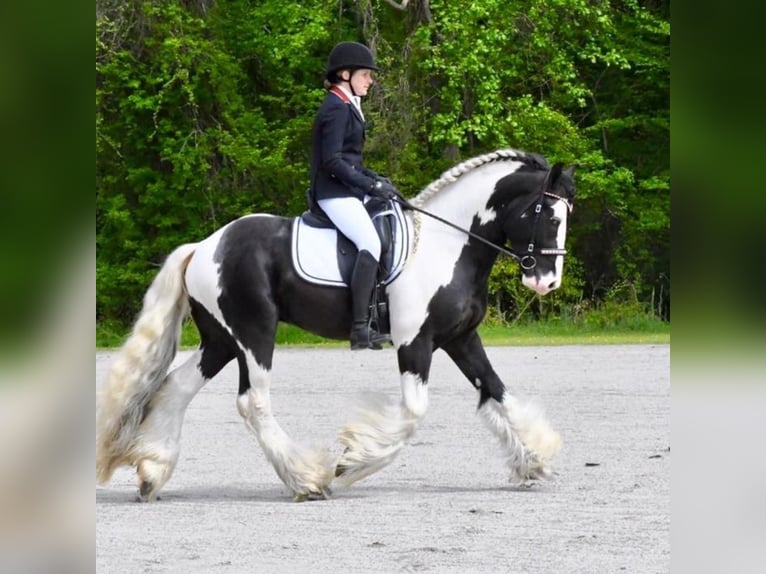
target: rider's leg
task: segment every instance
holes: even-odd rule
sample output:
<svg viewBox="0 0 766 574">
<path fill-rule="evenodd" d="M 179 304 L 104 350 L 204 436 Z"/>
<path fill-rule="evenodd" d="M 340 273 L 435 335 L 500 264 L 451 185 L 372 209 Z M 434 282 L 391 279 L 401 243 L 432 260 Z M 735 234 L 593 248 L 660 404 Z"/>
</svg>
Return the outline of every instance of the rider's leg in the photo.
<svg viewBox="0 0 766 574">
<path fill-rule="evenodd" d="M 352 350 L 368 348 L 380 349 L 380 342 L 387 342 L 389 338 L 370 328 L 370 303 L 371 295 L 376 283 L 378 262 L 381 249 L 380 240 L 369 216 L 361 201 L 352 197 L 319 200 L 319 205 L 333 222 L 340 232 L 347 236 L 356 245 L 358 252 L 350 283 L 353 321 L 350 336 Z"/>
</svg>

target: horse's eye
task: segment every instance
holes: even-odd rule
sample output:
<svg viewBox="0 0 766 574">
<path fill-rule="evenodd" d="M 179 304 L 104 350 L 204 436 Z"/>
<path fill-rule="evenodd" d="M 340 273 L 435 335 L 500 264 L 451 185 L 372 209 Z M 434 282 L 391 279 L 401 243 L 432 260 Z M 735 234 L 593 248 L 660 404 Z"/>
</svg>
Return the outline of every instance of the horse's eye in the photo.
<svg viewBox="0 0 766 574">
<path fill-rule="evenodd" d="M 562 220 L 558 217 L 553 216 L 550 220 L 553 225 L 557 227 L 560 225 L 561 221 Z"/>
</svg>

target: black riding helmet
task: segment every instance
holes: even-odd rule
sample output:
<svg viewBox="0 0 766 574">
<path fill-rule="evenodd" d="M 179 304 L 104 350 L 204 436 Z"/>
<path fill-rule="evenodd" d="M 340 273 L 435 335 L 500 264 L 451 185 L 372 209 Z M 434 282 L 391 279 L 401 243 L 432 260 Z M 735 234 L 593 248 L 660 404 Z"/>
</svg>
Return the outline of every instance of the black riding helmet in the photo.
<svg viewBox="0 0 766 574">
<path fill-rule="evenodd" d="M 326 76 L 328 80 L 335 81 L 335 75 L 339 70 L 346 69 L 353 71 L 357 69 L 368 69 L 378 71 L 373 54 L 365 45 L 355 42 L 341 42 L 334 47 L 328 58 L 326 70 Z"/>
</svg>

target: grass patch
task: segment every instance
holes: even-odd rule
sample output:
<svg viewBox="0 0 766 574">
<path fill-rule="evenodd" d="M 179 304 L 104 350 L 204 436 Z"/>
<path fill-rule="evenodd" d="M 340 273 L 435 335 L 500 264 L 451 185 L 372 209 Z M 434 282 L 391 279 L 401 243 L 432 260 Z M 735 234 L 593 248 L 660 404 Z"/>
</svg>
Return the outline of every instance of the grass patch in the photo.
<svg viewBox="0 0 766 574">
<path fill-rule="evenodd" d="M 279 323 L 276 339 L 277 345 L 310 346 L 345 347 L 349 345 L 348 341 L 344 341 L 324 338 L 313 334 L 293 325 Z"/>
<path fill-rule="evenodd" d="M 479 327 L 479 333 L 485 345 L 498 346 L 513 346 L 599 344 L 668 344 L 670 340 L 670 324 L 649 316 L 641 315 L 615 315 L 613 308 L 606 319 L 596 311 L 575 319 L 565 319 L 557 318 L 546 321 L 528 322 L 511 325 L 495 320 L 488 319 Z M 276 342 L 280 346 L 332 347 L 345 348 L 349 342 L 328 339 L 312 334 L 292 325 L 279 323 Z M 128 328 L 113 322 L 103 322 L 96 325 L 96 348 L 117 348 L 123 343 L 129 332 Z M 195 348 L 199 343 L 199 335 L 192 321 L 187 321 L 182 329 L 181 346 L 185 348 Z"/>
<path fill-rule="evenodd" d="M 484 343 L 491 346 L 538 346 L 561 345 L 634 344 L 670 344 L 670 328 L 669 324 L 659 322 L 650 329 L 632 330 L 618 327 L 596 328 L 571 323 L 561 324 L 554 322 L 544 322 L 513 326 L 483 324 L 479 329 L 479 333 Z"/>
<path fill-rule="evenodd" d="M 96 327 L 96 348 L 117 348 L 123 344 L 129 332 L 129 328 L 122 324 L 114 321 L 109 320 L 105 321 L 97 322 Z"/>
</svg>

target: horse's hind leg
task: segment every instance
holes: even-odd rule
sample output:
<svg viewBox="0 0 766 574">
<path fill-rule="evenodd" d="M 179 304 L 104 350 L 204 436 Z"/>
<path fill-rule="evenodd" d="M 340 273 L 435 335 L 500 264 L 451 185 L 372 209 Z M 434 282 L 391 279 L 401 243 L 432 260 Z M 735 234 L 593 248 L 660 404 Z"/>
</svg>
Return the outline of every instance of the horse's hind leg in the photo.
<svg viewBox="0 0 766 574">
<path fill-rule="evenodd" d="M 552 474 L 550 466 L 552 459 L 560 449 L 561 438 L 552 428 L 540 409 L 531 403 L 523 403 L 509 392 L 492 368 L 477 333 L 473 331 L 443 347 L 479 393 L 479 412 L 488 427 L 498 439 L 506 454 L 508 466 L 511 472 L 510 481 L 517 484 L 531 480 L 548 477 Z"/>
<path fill-rule="evenodd" d="M 289 489 L 296 501 L 319 498 L 327 498 L 329 494 L 329 485 L 333 478 L 333 469 L 329 454 L 326 450 L 310 449 L 295 443 L 281 427 L 273 415 L 270 396 L 271 376 L 271 366 L 276 328 L 276 321 L 265 326 L 254 317 L 246 329 L 234 330 L 239 336 L 242 349 L 238 356 L 240 371 L 240 388 L 236 406 L 246 425 L 255 435 L 268 460 L 280 478 Z"/>
<path fill-rule="evenodd" d="M 178 460 L 182 425 L 186 409 L 193 398 L 209 380 L 213 378 L 234 357 L 233 342 L 230 337 L 207 312 L 203 311 L 196 302 L 192 300 L 192 312 L 200 332 L 201 346 L 181 365 L 168 374 L 162 386 L 152 399 L 140 427 L 132 454 L 137 470 L 140 499 L 148 501 L 153 499 L 171 476 Z"/>
<path fill-rule="evenodd" d="M 153 500 L 170 477 L 176 465 L 180 449 L 180 436 L 185 411 L 192 398 L 208 380 L 202 374 L 199 368 L 202 352 L 198 350 L 180 366 L 167 375 L 160 390 L 153 396 L 148 406 L 131 450 L 130 457 L 137 470 L 140 498 L 145 501 Z"/>
</svg>

